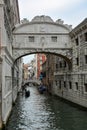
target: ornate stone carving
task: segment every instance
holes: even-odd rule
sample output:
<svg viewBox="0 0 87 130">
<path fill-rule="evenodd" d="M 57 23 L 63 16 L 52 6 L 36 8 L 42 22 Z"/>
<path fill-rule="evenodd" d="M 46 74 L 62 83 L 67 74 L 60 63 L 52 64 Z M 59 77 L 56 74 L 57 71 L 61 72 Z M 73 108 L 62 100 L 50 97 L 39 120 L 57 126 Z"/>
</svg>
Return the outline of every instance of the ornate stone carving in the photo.
<svg viewBox="0 0 87 130">
<path fill-rule="evenodd" d="M 21 19 L 21 23 L 24 24 L 29 23 L 29 20 L 25 18 L 22 20 Z"/>
<path fill-rule="evenodd" d="M 52 21 L 51 17 L 43 15 L 39 16 L 37 16 L 33 18 L 31 22 L 53 22 L 53 19 Z"/>
<path fill-rule="evenodd" d="M 45 26 L 43 25 L 41 26 L 40 27 L 40 32 L 45 32 L 46 30 Z"/>
</svg>

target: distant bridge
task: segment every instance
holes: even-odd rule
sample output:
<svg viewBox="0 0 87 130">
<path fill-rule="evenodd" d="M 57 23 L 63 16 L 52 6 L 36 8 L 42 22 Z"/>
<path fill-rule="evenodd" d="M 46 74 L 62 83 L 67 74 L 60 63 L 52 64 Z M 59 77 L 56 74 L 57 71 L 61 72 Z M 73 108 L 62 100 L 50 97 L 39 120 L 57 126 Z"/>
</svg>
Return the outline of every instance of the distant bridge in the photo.
<svg viewBox="0 0 87 130">
<path fill-rule="evenodd" d="M 35 84 L 40 85 L 41 81 L 37 79 L 27 79 L 29 80 L 25 80 L 24 83 L 24 84 L 31 83 L 37 83 Z"/>
</svg>

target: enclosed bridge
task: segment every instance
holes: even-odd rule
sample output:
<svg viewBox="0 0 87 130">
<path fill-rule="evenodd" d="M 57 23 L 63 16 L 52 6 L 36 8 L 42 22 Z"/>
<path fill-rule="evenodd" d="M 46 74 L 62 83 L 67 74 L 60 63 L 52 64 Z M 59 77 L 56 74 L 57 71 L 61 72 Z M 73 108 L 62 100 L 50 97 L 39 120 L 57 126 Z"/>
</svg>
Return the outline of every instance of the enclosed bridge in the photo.
<svg viewBox="0 0 87 130">
<path fill-rule="evenodd" d="M 13 32 L 14 39 L 13 42 L 13 54 L 14 60 L 15 60 L 23 56 L 36 53 L 48 53 L 55 54 L 59 56 L 64 58 L 64 59 L 68 61 L 68 63 L 71 63 L 71 59 L 72 49 L 71 40 L 69 34 L 69 33 L 71 30 L 71 25 L 64 24 L 62 20 L 60 19 L 59 19 L 54 22 L 49 16 L 45 16 L 43 15 L 41 16 L 37 16 L 32 19 L 33 20 L 29 22 L 27 19 L 22 20 L 21 23 L 16 25 Z"/>
</svg>

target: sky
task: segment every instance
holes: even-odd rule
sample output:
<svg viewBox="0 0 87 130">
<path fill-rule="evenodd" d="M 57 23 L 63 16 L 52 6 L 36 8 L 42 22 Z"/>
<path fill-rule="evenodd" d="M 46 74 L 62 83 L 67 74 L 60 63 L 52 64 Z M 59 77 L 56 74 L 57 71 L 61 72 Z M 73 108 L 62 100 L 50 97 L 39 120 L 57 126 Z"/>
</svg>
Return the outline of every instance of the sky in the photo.
<svg viewBox="0 0 87 130">
<path fill-rule="evenodd" d="M 72 25 L 73 28 L 79 24 L 81 22 L 87 17 L 87 0 L 19 0 L 19 5 L 20 19 L 26 18 L 30 21 L 36 16 L 40 15 L 44 15 L 49 16 L 54 20 L 54 23 L 57 19 L 61 19 L 65 22 L 63 23 L 66 24 Z M 31 54 L 29 57 L 30 61 L 31 60 L 33 56 Z M 27 58 L 27 56 L 24 61 L 25 63 Z"/>
</svg>

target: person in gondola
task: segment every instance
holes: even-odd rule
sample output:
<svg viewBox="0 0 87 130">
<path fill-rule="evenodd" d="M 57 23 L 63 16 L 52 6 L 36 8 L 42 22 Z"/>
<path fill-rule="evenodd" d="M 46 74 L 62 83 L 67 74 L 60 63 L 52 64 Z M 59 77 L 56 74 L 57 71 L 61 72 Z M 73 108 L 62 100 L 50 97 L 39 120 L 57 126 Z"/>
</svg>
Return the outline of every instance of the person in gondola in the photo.
<svg viewBox="0 0 87 130">
<path fill-rule="evenodd" d="M 26 89 L 25 90 L 25 97 L 29 97 L 30 95 L 30 91 Z"/>
</svg>

